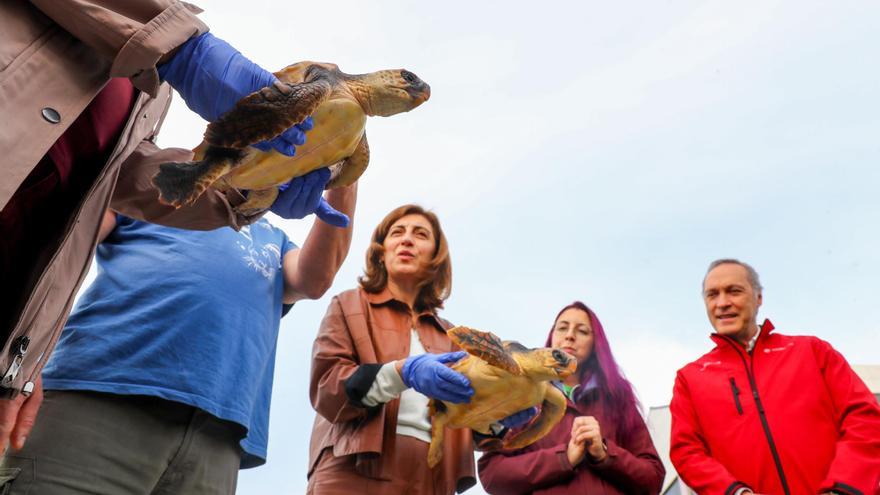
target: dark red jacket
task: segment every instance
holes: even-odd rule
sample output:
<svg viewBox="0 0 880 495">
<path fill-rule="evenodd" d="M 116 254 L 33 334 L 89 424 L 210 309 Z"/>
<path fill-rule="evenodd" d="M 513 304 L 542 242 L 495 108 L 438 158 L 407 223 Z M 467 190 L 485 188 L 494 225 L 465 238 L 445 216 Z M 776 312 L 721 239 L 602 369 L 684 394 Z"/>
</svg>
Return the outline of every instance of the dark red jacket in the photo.
<svg viewBox="0 0 880 495">
<path fill-rule="evenodd" d="M 842 357 L 827 343 L 815 337 L 775 335 L 771 322 L 765 321 L 751 354 L 730 338 L 714 334 L 715 349 L 678 371 L 671 406 L 672 422 L 671 459 L 683 481 L 700 494 L 733 494 L 739 487 L 748 486 L 756 493 L 803 495 L 833 491 L 843 494 L 880 495 L 880 408 L 875 398 Z"/>
<path fill-rule="evenodd" d="M 637 431 L 632 432 L 627 441 L 622 444 L 617 441 L 620 437 L 614 418 L 603 415 L 600 395 L 593 390 L 580 397 L 577 404 L 568 401 L 568 406 L 564 417 L 549 434 L 526 448 L 511 452 L 496 452 L 484 454 L 478 462 L 480 482 L 488 493 L 495 495 L 532 494 L 565 494 L 620 495 L 659 494 L 666 471 L 657 454 L 646 426 L 640 421 Z M 574 419 L 579 416 L 594 416 L 598 420 L 603 436 L 606 440 L 608 457 L 601 464 L 591 464 L 587 458 L 573 469 L 567 458 L 566 451 Z"/>
</svg>

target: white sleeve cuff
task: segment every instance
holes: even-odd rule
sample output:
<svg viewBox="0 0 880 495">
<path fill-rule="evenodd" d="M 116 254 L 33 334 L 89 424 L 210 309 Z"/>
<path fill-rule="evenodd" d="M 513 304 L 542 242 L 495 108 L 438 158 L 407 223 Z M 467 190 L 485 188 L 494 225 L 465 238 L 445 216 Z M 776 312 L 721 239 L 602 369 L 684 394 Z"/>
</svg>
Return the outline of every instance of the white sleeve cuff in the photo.
<svg viewBox="0 0 880 495">
<path fill-rule="evenodd" d="M 375 379 L 366 395 L 360 400 L 366 407 L 374 407 L 378 405 L 386 403 L 391 400 L 398 397 L 402 392 L 408 388 L 397 371 L 395 366 L 395 362 L 391 362 L 383 365 L 377 374 Z"/>
</svg>

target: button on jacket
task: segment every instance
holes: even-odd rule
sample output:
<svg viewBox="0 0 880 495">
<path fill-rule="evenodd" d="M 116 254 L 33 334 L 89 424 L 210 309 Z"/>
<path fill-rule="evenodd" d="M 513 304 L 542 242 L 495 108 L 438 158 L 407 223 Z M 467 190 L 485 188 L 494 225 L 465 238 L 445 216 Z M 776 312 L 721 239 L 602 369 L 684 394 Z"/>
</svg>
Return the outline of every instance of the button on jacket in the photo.
<svg viewBox="0 0 880 495">
<path fill-rule="evenodd" d="M 678 371 L 671 406 L 672 422 L 671 459 L 683 481 L 700 494 L 732 494 L 746 485 L 756 493 L 802 495 L 829 492 L 868 495 L 880 494 L 880 409 L 876 400 L 841 355 L 825 342 L 812 336 L 790 336 L 773 333 L 773 325 L 765 320 L 752 353 L 730 338 L 716 334 L 712 335 L 716 348 Z"/>
<path fill-rule="evenodd" d="M 171 88 L 160 84 L 155 65 L 168 53 L 194 35 L 208 30 L 194 15 L 198 9 L 173 0 L 5 0 L 0 3 L 0 141 L 2 176 L 0 180 L 0 208 L 5 206 L 52 145 L 113 77 L 129 78 L 139 92 L 120 137 L 105 163 L 89 169 L 96 171 L 73 210 L 57 212 L 67 220 L 49 245 L 41 246 L 37 265 L 22 286 L 5 286 L 3 296 L 20 300 L 0 335 L 5 342 L 0 353 L 1 395 L 9 398 L 35 379 L 50 354 L 90 263 L 103 213 L 108 206 L 130 217 L 178 227 L 207 230 L 227 225 L 237 227 L 255 220 L 236 215 L 229 204 L 242 198 L 228 198 L 217 193 L 207 195 L 193 207 L 177 209 L 157 203 L 157 194 L 150 182 L 160 163 L 191 160 L 192 153 L 185 149 L 160 149 L 152 142 L 170 102 Z"/>
</svg>

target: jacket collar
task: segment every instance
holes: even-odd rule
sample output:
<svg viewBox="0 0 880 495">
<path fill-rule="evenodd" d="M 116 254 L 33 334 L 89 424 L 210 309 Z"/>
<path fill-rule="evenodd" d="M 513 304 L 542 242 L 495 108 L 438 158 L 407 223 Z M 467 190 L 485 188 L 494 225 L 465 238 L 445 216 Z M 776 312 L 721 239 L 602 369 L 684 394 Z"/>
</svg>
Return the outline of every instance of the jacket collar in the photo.
<svg viewBox="0 0 880 495">
<path fill-rule="evenodd" d="M 758 335 L 755 345 L 756 347 L 758 342 L 765 340 L 770 333 L 776 328 L 769 319 L 765 319 L 759 328 Z M 735 342 L 730 338 L 717 333 L 712 333 L 710 336 L 715 343 L 719 345 L 725 342 Z"/>
<path fill-rule="evenodd" d="M 373 306 L 394 305 L 408 312 L 409 308 L 407 304 L 395 298 L 387 286 L 379 292 L 375 293 L 363 292 L 368 302 Z M 444 326 L 441 322 L 438 316 L 434 310 L 425 310 L 415 315 L 420 319 L 425 318 L 429 319 L 440 329 L 445 331 Z"/>
</svg>

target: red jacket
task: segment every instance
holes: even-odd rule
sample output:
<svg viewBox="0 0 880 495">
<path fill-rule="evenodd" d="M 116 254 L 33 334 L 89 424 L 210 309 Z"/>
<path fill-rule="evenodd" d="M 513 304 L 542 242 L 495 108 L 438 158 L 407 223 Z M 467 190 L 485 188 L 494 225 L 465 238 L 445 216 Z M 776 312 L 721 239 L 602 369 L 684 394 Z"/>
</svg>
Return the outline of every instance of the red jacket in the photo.
<svg viewBox="0 0 880 495">
<path fill-rule="evenodd" d="M 756 493 L 802 495 L 833 491 L 843 494 L 880 495 L 880 405 L 841 355 L 827 343 L 815 337 L 773 334 L 773 324 L 766 320 L 751 354 L 730 338 L 713 333 L 716 348 L 678 371 L 670 408 L 672 416 L 671 459 L 682 480 L 700 494 L 733 494 L 739 487 L 748 486 Z"/>
<path fill-rule="evenodd" d="M 600 394 L 588 392 L 576 404 L 569 401 L 563 418 L 550 433 L 533 444 L 515 452 L 494 452 L 483 455 L 478 462 L 480 480 L 486 491 L 493 495 L 542 494 L 636 495 L 641 494 L 659 494 L 666 471 L 657 454 L 646 426 L 642 421 L 624 445 L 616 441 L 619 437 L 613 417 L 605 416 L 602 411 Z M 603 437 L 606 441 L 608 458 L 600 464 L 592 464 L 586 459 L 573 469 L 567 458 L 566 451 L 574 419 L 579 416 L 594 416 L 599 422 Z"/>
</svg>

